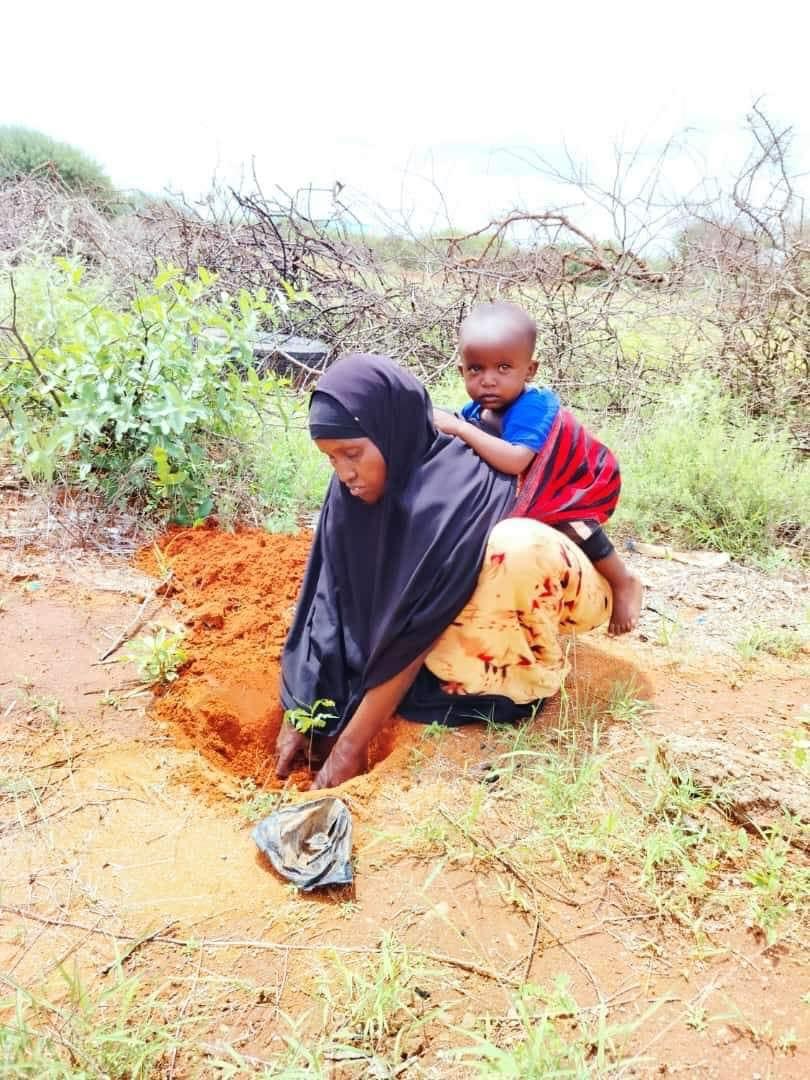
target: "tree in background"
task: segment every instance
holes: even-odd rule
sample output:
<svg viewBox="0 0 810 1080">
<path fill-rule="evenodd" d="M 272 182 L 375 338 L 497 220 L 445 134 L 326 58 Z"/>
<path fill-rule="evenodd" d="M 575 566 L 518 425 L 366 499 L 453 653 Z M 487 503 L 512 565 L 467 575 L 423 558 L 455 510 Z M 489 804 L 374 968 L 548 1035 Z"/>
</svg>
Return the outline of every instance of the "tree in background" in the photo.
<svg viewBox="0 0 810 1080">
<path fill-rule="evenodd" d="M 57 141 L 42 133 L 19 126 L 0 126 L 0 183 L 42 171 L 54 173 L 67 188 L 98 197 L 111 197 L 116 193 L 112 183 L 97 163 L 82 151 L 66 143 Z"/>
</svg>

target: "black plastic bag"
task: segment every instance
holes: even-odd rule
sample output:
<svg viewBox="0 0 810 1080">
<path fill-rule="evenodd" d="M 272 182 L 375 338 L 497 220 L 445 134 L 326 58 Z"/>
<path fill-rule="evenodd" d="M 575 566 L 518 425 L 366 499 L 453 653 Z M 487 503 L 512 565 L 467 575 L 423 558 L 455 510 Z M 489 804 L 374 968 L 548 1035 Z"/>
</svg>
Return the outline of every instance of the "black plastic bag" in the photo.
<svg viewBox="0 0 810 1080">
<path fill-rule="evenodd" d="M 268 858 L 277 872 L 305 891 L 324 886 L 349 884 L 354 879 L 351 864 L 352 828 L 350 812 L 343 802 L 333 797 L 325 797 L 317 800 L 283 808 L 273 813 L 256 825 L 252 833 L 253 838 L 260 849 Z"/>
</svg>

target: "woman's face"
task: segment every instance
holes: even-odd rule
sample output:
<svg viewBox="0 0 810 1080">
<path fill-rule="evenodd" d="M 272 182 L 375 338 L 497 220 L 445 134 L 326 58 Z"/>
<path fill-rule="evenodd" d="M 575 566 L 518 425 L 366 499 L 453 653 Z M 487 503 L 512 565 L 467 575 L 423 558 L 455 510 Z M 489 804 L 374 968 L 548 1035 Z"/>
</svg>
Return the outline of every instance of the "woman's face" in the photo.
<svg viewBox="0 0 810 1080">
<path fill-rule="evenodd" d="M 385 459 L 374 442 L 366 437 L 349 439 L 316 439 L 315 442 L 319 450 L 327 456 L 338 478 L 352 495 L 369 504 L 374 504 L 382 498 L 386 486 L 387 470 Z"/>
</svg>

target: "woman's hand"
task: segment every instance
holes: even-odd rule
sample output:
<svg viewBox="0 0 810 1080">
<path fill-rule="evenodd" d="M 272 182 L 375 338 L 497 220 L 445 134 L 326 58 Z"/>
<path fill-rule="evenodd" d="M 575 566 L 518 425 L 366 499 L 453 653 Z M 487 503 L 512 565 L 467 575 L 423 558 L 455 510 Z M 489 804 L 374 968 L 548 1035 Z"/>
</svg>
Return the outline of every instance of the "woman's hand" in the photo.
<svg viewBox="0 0 810 1080">
<path fill-rule="evenodd" d="M 356 744 L 344 735 L 338 739 L 313 781 L 312 789 L 330 788 L 338 786 L 348 780 L 365 772 L 368 767 L 368 744 Z"/>
<path fill-rule="evenodd" d="M 452 436 L 458 436 L 461 421 L 452 413 L 439 409 L 434 409 L 434 425 L 439 431 Z"/>
<path fill-rule="evenodd" d="M 299 756 L 306 757 L 308 738 L 288 723 L 283 722 L 276 741 L 276 747 L 278 754 L 276 766 L 276 776 L 280 779 L 286 779 L 292 771 L 296 760 Z"/>
</svg>

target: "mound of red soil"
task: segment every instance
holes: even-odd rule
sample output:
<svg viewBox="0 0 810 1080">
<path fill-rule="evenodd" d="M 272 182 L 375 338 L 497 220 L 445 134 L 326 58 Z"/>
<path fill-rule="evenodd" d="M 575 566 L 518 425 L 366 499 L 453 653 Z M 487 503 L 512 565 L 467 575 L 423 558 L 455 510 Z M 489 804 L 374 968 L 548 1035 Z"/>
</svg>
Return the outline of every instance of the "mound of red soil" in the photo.
<svg viewBox="0 0 810 1080">
<path fill-rule="evenodd" d="M 243 529 L 231 534 L 212 528 L 193 528 L 168 531 L 156 544 L 172 571 L 171 594 L 183 604 L 188 631 L 185 647 L 190 659 L 177 680 L 155 700 L 154 713 L 174 729 L 181 743 L 198 748 L 211 762 L 241 777 L 252 777 L 262 787 L 281 786 L 274 776 L 275 742 L 284 715 L 280 701 L 280 656 L 293 613 L 311 543 L 311 535 L 272 535 L 258 529 Z M 383 731 L 370 748 L 369 761 L 372 766 L 385 759 L 405 736 L 405 721 Z M 152 549 L 143 551 L 138 561 L 144 568 L 156 573 L 156 556 Z M 306 788 L 311 776 L 307 770 L 292 774 L 290 782 Z"/>
<path fill-rule="evenodd" d="M 188 632 L 186 643 L 189 661 L 178 679 L 155 703 L 155 713 L 213 762 L 241 776 L 251 776 L 264 785 L 272 779 L 275 743 L 283 715 L 279 698 L 280 656 L 307 560 L 311 539 L 306 533 L 295 536 L 273 535 L 254 528 L 228 534 L 212 528 L 172 530 L 157 543 L 173 574 L 171 590 L 184 606 Z M 154 555 L 146 551 L 140 562 L 154 565 Z"/>
</svg>

